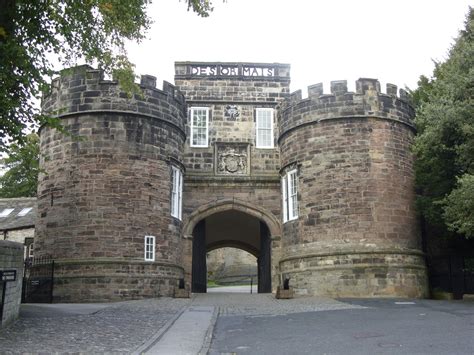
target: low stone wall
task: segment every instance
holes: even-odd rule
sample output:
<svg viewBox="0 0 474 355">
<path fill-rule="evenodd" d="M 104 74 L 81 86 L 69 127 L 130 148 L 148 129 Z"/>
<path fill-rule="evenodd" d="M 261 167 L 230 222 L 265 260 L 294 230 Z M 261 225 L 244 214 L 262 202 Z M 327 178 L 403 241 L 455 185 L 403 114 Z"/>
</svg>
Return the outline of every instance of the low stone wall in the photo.
<svg viewBox="0 0 474 355">
<path fill-rule="evenodd" d="M 336 297 L 382 297 L 423 298 L 428 297 L 428 288 L 425 261 L 422 253 L 415 251 L 380 250 L 355 252 L 344 251 L 327 254 L 316 254 L 296 255 L 284 258 L 280 262 L 282 276 L 290 278 L 290 284 L 297 294 Z"/>
<path fill-rule="evenodd" d="M 5 287 L 5 295 L 4 299 L 0 301 L 3 305 L 3 310 L 0 321 L 0 326 L 3 327 L 18 318 L 20 309 L 23 273 L 23 246 L 22 244 L 10 241 L 0 241 L 0 271 L 7 270 L 16 270 L 16 281 L 0 282 L 0 299 L 2 295 L 3 288 Z"/>
<path fill-rule="evenodd" d="M 184 277 L 182 266 L 170 263 L 158 262 L 146 262 L 138 260 L 129 260 L 121 258 L 97 258 L 95 259 L 78 259 L 68 260 L 60 259 L 55 261 L 53 302 L 57 303 L 62 302 L 72 303 L 81 302 L 105 302 L 149 298 L 164 296 L 172 297 L 180 279 Z"/>
</svg>

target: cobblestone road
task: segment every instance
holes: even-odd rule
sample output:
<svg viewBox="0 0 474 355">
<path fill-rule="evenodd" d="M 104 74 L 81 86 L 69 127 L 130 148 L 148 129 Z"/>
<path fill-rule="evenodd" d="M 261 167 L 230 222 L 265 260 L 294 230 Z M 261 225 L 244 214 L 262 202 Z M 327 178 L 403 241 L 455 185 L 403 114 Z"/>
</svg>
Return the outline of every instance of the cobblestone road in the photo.
<svg viewBox="0 0 474 355">
<path fill-rule="evenodd" d="M 101 353 L 130 354 L 149 339 L 171 319 L 187 306 L 210 306 L 219 307 L 219 316 L 224 317 L 242 315 L 254 317 L 274 316 L 302 312 L 357 308 L 363 307 L 324 298 L 298 298 L 290 300 L 276 300 L 272 294 L 250 294 L 211 293 L 207 294 L 195 294 L 191 300 L 166 298 L 122 302 L 111 304 L 91 314 L 63 314 L 59 313 L 49 314 L 47 310 L 43 310 L 35 315 L 24 317 L 0 332 L 0 354 L 50 354 L 76 353 L 84 354 Z"/>
<path fill-rule="evenodd" d="M 80 353 L 86 354 L 101 353 L 129 354 L 147 340 L 184 307 L 190 304 L 189 300 L 165 298 L 147 300 L 131 301 L 116 303 L 93 314 L 66 314 L 62 316 L 40 316 L 21 318 L 13 324 L 0 332 L 0 354 L 25 354 Z"/>
<path fill-rule="evenodd" d="M 245 315 L 259 317 L 257 316 L 281 315 L 295 313 L 345 309 L 364 308 L 364 307 L 341 302 L 329 298 L 315 297 L 303 297 L 286 300 L 282 300 L 276 299 L 274 295 L 270 294 L 214 293 L 198 294 L 194 295 L 193 305 L 208 306 L 212 306 L 219 307 L 219 316 Z"/>
</svg>

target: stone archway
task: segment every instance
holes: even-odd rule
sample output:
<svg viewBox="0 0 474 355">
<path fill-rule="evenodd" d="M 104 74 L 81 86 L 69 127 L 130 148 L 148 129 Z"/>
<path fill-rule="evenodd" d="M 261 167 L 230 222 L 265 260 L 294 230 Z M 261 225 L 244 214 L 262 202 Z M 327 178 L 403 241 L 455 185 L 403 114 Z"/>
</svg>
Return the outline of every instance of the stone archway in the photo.
<svg viewBox="0 0 474 355">
<path fill-rule="evenodd" d="M 205 204 L 198 208 L 184 219 L 184 223 L 183 233 L 185 238 L 191 238 L 194 228 L 199 221 L 209 216 L 218 212 L 230 210 L 235 210 L 243 212 L 255 217 L 265 222 L 269 229 L 270 234 L 272 238 L 281 236 L 281 226 L 279 220 L 270 212 L 263 208 L 238 199 L 221 199 Z"/>
<path fill-rule="evenodd" d="M 184 233 L 186 238 L 192 240 L 191 285 L 192 292 L 206 292 L 207 275 L 206 266 L 206 252 L 218 246 L 236 246 L 255 255 L 257 259 L 259 278 L 259 292 L 272 292 L 272 238 L 280 236 L 280 226 L 278 220 L 270 213 L 260 208 L 241 201 L 231 200 L 222 200 L 202 206 L 189 216 L 185 221 Z"/>
</svg>

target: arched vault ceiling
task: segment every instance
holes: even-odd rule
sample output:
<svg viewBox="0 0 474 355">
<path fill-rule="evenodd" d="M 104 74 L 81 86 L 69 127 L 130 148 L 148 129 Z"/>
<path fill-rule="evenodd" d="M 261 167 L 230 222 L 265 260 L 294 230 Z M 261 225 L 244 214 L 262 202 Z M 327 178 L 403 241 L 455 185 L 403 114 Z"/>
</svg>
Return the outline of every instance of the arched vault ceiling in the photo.
<svg viewBox="0 0 474 355">
<path fill-rule="evenodd" d="M 206 218 L 206 248 L 212 247 L 218 245 L 223 246 L 227 244 L 231 245 L 236 243 L 236 242 L 242 246 L 249 246 L 243 250 L 250 250 L 254 253 L 260 251 L 260 220 L 257 218 L 242 212 L 235 210 L 228 210 L 214 214 Z"/>
</svg>

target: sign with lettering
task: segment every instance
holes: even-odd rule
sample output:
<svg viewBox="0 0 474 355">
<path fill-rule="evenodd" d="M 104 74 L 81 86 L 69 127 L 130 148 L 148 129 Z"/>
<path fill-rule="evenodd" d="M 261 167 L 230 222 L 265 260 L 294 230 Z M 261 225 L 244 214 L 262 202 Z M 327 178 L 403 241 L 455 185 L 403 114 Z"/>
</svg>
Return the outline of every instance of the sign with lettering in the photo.
<svg viewBox="0 0 474 355">
<path fill-rule="evenodd" d="M 16 281 L 16 278 L 17 270 L 1 270 L 0 273 L 0 279 L 5 282 L 12 281 Z"/>
<path fill-rule="evenodd" d="M 249 77 L 275 77 L 276 75 L 275 68 L 268 66 L 261 66 L 243 65 L 239 66 L 231 65 L 191 65 L 190 68 L 191 74 L 197 76 L 207 76 L 234 77 L 238 76 Z"/>
</svg>

